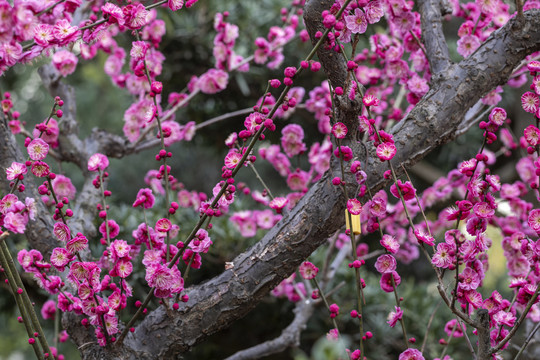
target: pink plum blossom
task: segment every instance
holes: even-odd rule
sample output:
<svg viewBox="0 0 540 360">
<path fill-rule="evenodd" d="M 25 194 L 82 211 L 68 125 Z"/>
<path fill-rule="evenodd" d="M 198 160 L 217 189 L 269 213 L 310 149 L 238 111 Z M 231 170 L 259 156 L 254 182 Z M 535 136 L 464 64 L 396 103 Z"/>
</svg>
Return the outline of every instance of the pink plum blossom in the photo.
<svg viewBox="0 0 540 360">
<path fill-rule="evenodd" d="M 300 265 L 299 270 L 300 273 L 303 278 L 307 280 L 311 280 L 311 279 L 315 278 L 319 270 L 317 267 L 310 262 L 309 261 L 305 261 Z"/>
<path fill-rule="evenodd" d="M 96 153 L 91 156 L 88 161 L 88 170 L 91 171 L 98 171 L 98 170 L 102 171 L 106 169 L 109 165 L 109 161 L 106 155 L 104 155 L 100 153 Z"/>
<path fill-rule="evenodd" d="M 52 62 L 54 66 L 62 76 L 66 76 L 71 74 L 75 71 L 78 60 L 74 54 L 69 51 L 65 50 L 60 50 L 54 54 L 52 58 Z"/>
<path fill-rule="evenodd" d="M 353 15 L 346 15 L 344 18 L 346 27 L 354 34 L 363 34 L 367 29 L 368 21 L 364 13 L 360 8 L 356 8 Z"/>
<path fill-rule="evenodd" d="M 24 175 L 27 173 L 27 169 L 25 165 L 17 162 L 13 162 L 10 167 L 9 166 L 6 170 L 6 179 L 9 180 L 14 180 L 20 176 L 20 175 Z"/>
<path fill-rule="evenodd" d="M 205 73 L 200 76 L 197 82 L 198 88 L 204 93 L 209 94 L 213 94 L 219 92 L 223 90 L 227 87 L 228 81 L 228 73 L 221 70 L 215 69 L 210 69 Z"/>
<path fill-rule="evenodd" d="M 403 313 L 402 309 L 399 307 L 395 306 L 395 311 L 393 311 L 389 313 L 387 323 L 388 323 L 390 327 L 394 327 L 397 323 L 399 321 L 402 319 Z"/>
</svg>

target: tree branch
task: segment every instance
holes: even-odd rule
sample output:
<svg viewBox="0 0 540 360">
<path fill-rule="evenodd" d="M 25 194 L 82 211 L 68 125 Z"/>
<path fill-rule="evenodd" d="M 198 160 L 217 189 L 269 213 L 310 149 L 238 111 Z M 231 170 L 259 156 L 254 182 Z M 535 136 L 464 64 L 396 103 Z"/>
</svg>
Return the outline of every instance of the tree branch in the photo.
<svg viewBox="0 0 540 360">
<path fill-rule="evenodd" d="M 111 359 L 171 359 L 206 339 L 210 335 L 227 327 L 231 323 L 247 314 L 273 288 L 294 271 L 300 263 L 342 226 L 344 222 L 345 199 L 338 187 L 332 185 L 330 181 L 331 173 L 327 174 L 311 188 L 294 208 L 255 245 L 234 260 L 234 267 L 207 282 L 185 290 L 191 299 L 177 311 L 166 311 L 163 306 L 150 313 L 112 354 L 92 343 L 81 350 L 84 359 L 106 358 Z M 473 55 L 459 63 L 449 66 L 446 72 L 447 78 L 434 86 L 407 117 L 392 129 L 398 152 L 393 161 L 395 168 L 400 168 L 400 163 L 410 167 L 438 146 L 454 139 L 467 111 L 485 94 L 506 81 L 516 66 L 528 55 L 540 49 L 540 11 L 535 10 L 524 13 L 524 22 L 517 27 L 514 18 L 502 28 L 492 34 Z M 368 175 L 368 184 L 373 192 L 385 185 L 383 174 L 388 166 L 372 156 L 365 161 L 364 169 Z M 339 84 L 341 72 L 326 62 L 336 62 L 336 56 L 324 55 L 321 50 L 319 57 L 333 84 Z M 312 0 L 305 13 L 306 24 L 310 31 L 316 29 L 321 19 L 309 10 L 311 4 L 321 2 Z M 70 335 L 79 328 L 76 324 L 69 328 Z M 323 1 L 328 7 L 334 1 Z"/>
<path fill-rule="evenodd" d="M 450 65 L 449 51 L 446 43 L 446 39 L 443 33 L 442 25 L 441 6 L 442 8 L 441 0 L 423 0 L 418 2 L 419 10 L 421 17 L 422 39 L 426 49 L 426 53 L 430 64 L 431 74 L 438 76 L 442 74 Z"/>
<path fill-rule="evenodd" d="M 489 325 L 490 319 L 488 310 L 484 309 L 479 309 L 477 312 L 478 321 L 480 325 L 477 329 L 478 337 L 478 345 L 477 360 L 487 360 L 491 359 L 491 355 L 490 350 L 491 350 Z"/>
</svg>

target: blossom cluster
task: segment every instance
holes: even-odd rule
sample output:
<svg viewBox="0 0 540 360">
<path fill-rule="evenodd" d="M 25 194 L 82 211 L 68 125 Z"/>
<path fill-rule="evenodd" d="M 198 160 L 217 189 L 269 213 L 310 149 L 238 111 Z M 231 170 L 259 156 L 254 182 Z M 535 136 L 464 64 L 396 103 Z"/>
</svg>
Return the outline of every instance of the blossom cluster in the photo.
<svg viewBox="0 0 540 360">
<path fill-rule="evenodd" d="M 100 192 L 98 240 L 105 248 L 97 261 L 88 256 L 91 239 L 69 227 L 73 211 L 68 208 L 77 191 L 67 176 L 54 173 L 45 159 L 50 150 L 58 147 L 59 124 L 53 117 L 37 125 L 25 143 L 29 159 L 25 163 L 14 162 L 5 170 L 12 191 L 0 200 L 0 227 L 16 233 L 24 233 L 26 226 L 36 215 L 36 199 L 18 197 L 14 191 L 24 192 L 24 178 L 29 172 L 45 181 L 37 188 L 45 204 L 51 208 L 55 222 L 53 232 L 59 243 L 48 260 L 37 250 L 20 250 L 18 262 L 44 289 L 58 298 L 43 308 L 44 317 L 51 317 L 55 304 L 61 311 L 85 314 L 84 325 L 93 325 L 99 345 L 114 341 L 120 329 L 119 314 L 134 293 L 128 281 L 139 253 L 146 269 L 145 280 L 157 298 L 179 298 L 185 286 L 180 267 L 198 269 L 213 243 L 207 229 L 199 228 L 186 243 L 176 240 L 181 228 L 171 218 L 180 207 L 194 209 L 202 219 L 227 215 L 243 237 L 253 237 L 259 229 L 270 229 L 283 217 L 279 214 L 294 207 L 311 186 L 327 172 L 333 155 L 356 181 L 357 193 L 350 195 L 346 205 L 349 213 L 360 218 L 363 233 L 380 233 L 381 254 L 373 265 L 380 276 L 379 288 L 384 292 L 396 292 L 401 282 L 397 263 L 411 263 L 425 249 L 436 271 L 456 271 L 455 301 L 466 314 L 482 307 L 490 312 L 492 345 L 498 344 L 516 323 L 518 313 L 530 308 L 527 317 L 540 322 L 538 303 L 540 210 L 522 198 L 530 189 L 540 200 L 540 131 L 536 125 L 529 125 L 518 140 L 504 126 L 509 123 L 505 109 L 496 106 L 503 88 L 490 92 L 482 101 L 493 107 L 487 120 L 480 123 L 485 145 L 502 143 L 505 156 L 519 146 L 526 154 L 515 167 L 522 181 L 504 183 L 489 170 L 497 155 L 482 147 L 476 156 L 466 161 L 419 195 L 410 180 L 395 179 L 389 191 L 393 199 L 383 190 L 368 195 L 366 175 L 351 146 L 341 143 L 358 131 L 386 166 L 399 150 L 388 128 L 413 108 L 430 90 L 431 71 L 421 45 L 420 17 L 408 0 L 352 1 L 343 9 L 345 1 L 337 0 L 331 9 L 320 14 L 329 34 L 324 46 L 344 54 L 344 44 L 353 43 L 373 25 L 384 18 L 390 31 L 386 34 L 378 32 L 368 37 L 370 48 L 361 50 L 346 62 L 349 79 L 345 88 L 331 88 L 327 81 L 310 91 L 304 104 L 305 88 L 294 86 L 300 70 L 318 71 L 321 65 L 312 59 L 284 69 L 282 78 L 269 80 L 271 88 L 288 87 L 280 105 L 271 93 L 264 94 L 244 121 L 242 130 L 232 133 L 226 141 L 229 150 L 223 161 L 222 178 L 208 194 L 187 190 L 172 174 L 167 161 L 173 154 L 165 149 L 176 142 L 194 138 L 196 122 L 181 124 L 174 120 L 174 112 L 197 93 L 216 94 L 228 87 L 230 71 L 249 71 L 248 60 L 234 51 L 240 28 L 228 21 L 228 12 L 215 14 L 214 67 L 190 80 L 186 93 L 169 92 L 166 107 L 162 102 L 163 84 L 159 81 L 165 57 L 158 49 L 166 32 L 165 22 L 157 17 L 157 11 L 134 1 L 123 7 L 110 3 L 92 8 L 90 17 L 76 26 L 74 13 L 81 5 L 81 1 L 48 2 L 14 1 L 0 0 L 0 17 L 6 20 L 0 27 L 0 73 L 18 62 L 26 62 L 42 54 L 52 54 L 52 64 L 63 77 L 74 72 L 79 62 L 70 45 L 82 38 L 80 58 L 90 60 L 101 51 L 106 57 L 104 71 L 116 86 L 126 89 L 135 100 L 124 113 L 124 136 L 136 145 L 155 127 L 163 146 L 155 158 L 162 165 L 146 174 L 147 187 L 138 191 L 133 206 L 144 212 L 156 205 L 156 195 L 166 197 L 166 215 L 151 223 L 145 218 L 132 233 L 133 243 L 120 238 L 122 229 L 109 213 L 106 201 L 112 193 L 105 189 L 109 159 L 99 152 L 88 159 L 87 171 L 95 174 L 93 184 Z M 465 19 L 459 30 L 458 52 L 465 57 L 471 56 L 485 38 L 509 19 L 508 6 L 499 1 L 481 1 L 465 4 L 453 3 L 454 14 Z M 275 69 L 283 63 L 283 46 L 297 35 L 304 1 L 294 0 L 292 11 L 282 10 L 282 27 L 271 27 L 267 36 L 255 39 L 254 62 Z M 501 229 L 503 249 L 516 302 L 511 302 L 495 291 L 485 299 L 480 292 L 490 260 L 486 252 L 493 244 L 486 231 L 489 225 Z M 241 165 L 254 165 L 258 156 L 271 164 L 285 180 L 290 192 L 272 199 L 268 190 L 253 191 L 233 178 Z M 354 130 L 334 120 L 332 97 L 345 96 L 354 101 L 360 95 L 364 106 Z M 530 89 L 521 98 L 522 109 L 534 117 L 537 125 L 540 114 L 540 63 L 531 60 L 526 68 L 533 78 Z M 276 120 L 289 119 L 300 105 L 313 114 L 325 139 L 308 146 L 301 124 L 290 122 L 283 126 Z M 271 292 L 276 296 L 285 296 L 294 303 L 306 298 L 309 288 L 293 274 Z M 7 92 L 0 103 L 14 135 L 25 130 Z M 462 199 L 430 220 L 413 223 L 424 210 L 429 210 L 449 199 L 452 193 Z M 228 212 L 238 194 L 249 195 L 265 209 Z M 361 243 L 354 251 L 349 267 L 358 273 L 368 248 Z M 304 280 L 314 280 L 320 270 L 307 260 L 300 265 L 299 273 Z M 265 140 L 264 132 L 280 130 L 280 144 L 265 144 L 254 151 L 254 141 Z M 128 54 L 117 42 L 116 35 L 128 31 L 136 37 Z M 388 325 L 393 328 L 405 316 L 398 302 L 388 317 Z M 197 0 L 169 0 L 166 5 L 173 11 L 193 5 Z M 420 351 L 410 348 L 401 353 L 399 360 L 424 359 Z M 509 84 L 517 87 L 527 81 L 525 67 L 517 72 Z M 463 336 L 463 328 L 450 321 L 444 331 L 456 337 Z M 340 233 L 333 242 L 339 250 L 352 238 Z M 401 104 L 393 94 L 396 87 L 405 94 L 406 104 Z M 330 318 L 337 318 L 340 307 L 336 303 L 329 306 Z M 307 157 L 309 168 L 293 167 L 300 157 Z M 344 175 L 331 180 L 336 187 L 346 184 Z M 54 115 L 60 120 L 63 111 L 53 108 Z M 350 358 L 361 358 L 360 350 L 354 350 Z M 311 296 L 315 301 L 321 295 L 316 289 Z M 299 32 L 302 41 L 307 41 L 306 31 Z M 373 336 L 368 330 L 362 337 L 363 341 Z M 539 7 L 532 0 L 524 8 Z M 350 316 L 359 320 L 360 316 L 354 309 Z M 170 192 L 175 192 L 175 201 L 169 201 Z M 329 337 L 340 335 L 334 328 Z M 503 214 L 504 204 L 512 210 Z M 22 41 L 34 41 L 23 48 Z M 389 170 L 385 177 L 396 176 Z M 358 286 L 367 286 L 363 278 Z"/>
<path fill-rule="evenodd" d="M 376 192 L 362 207 L 355 199 L 349 199 L 347 206 L 350 213 L 360 213 L 363 233 L 381 232 L 381 243 L 386 253 L 378 257 L 374 267 L 381 273 L 380 289 L 391 293 L 402 282 L 397 270 L 397 261 L 408 263 L 420 256 L 419 247 L 432 247 L 431 263 L 437 268 L 458 271 L 455 297 L 463 311 L 471 313 L 476 309 L 487 308 L 491 317 L 491 334 L 492 346 L 496 346 L 516 323 L 518 312 L 531 308 L 526 314 L 532 321 L 539 321 L 537 278 L 537 244 L 540 231 L 540 211 L 522 198 L 529 188 L 540 199 L 539 185 L 540 163 L 538 157 L 540 130 L 534 125 L 528 125 L 520 139 L 514 139 L 506 127 L 510 122 L 504 109 L 496 107 L 502 90 L 498 88 L 484 98 L 482 103 L 492 106 L 488 119 L 479 123 L 485 145 L 496 144 L 499 139 L 503 154 L 507 156 L 519 145 L 528 154 L 519 160 L 516 169 L 522 181 L 504 184 L 490 170 L 496 155 L 483 146 L 475 157 L 462 163 L 419 196 L 411 182 L 396 179 L 389 192 L 402 202 L 391 204 L 385 191 Z M 355 62 L 368 61 L 383 64 L 377 68 L 393 71 L 391 75 L 349 61 L 347 70 L 354 71 L 361 84 L 371 86 L 363 97 L 366 113 L 359 116 L 359 128 L 376 148 L 377 157 L 382 161 L 392 160 L 397 151 L 392 135 L 380 129 L 393 121 L 400 121 L 404 111 L 386 97 L 392 92 L 387 80 L 392 78 L 406 85 L 409 110 L 429 91 L 427 63 L 413 37 L 420 37 L 418 16 L 407 3 L 389 2 L 387 18 L 393 30 L 402 36 L 403 44 L 398 44 L 400 36 L 395 36 L 391 43 L 380 34 L 371 37 L 372 51 L 365 50 L 355 57 Z M 489 262 L 487 251 L 493 244 L 486 232 L 488 225 L 500 227 L 503 238 L 502 244 L 516 301 L 511 303 L 496 292 L 484 299 L 478 290 L 482 285 Z M 306 104 L 308 110 L 314 112 L 321 132 L 332 134 L 338 144 L 333 155 L 349 163 L 354 157 L 349 147 L 340 145 L 339 141 L 347 136 L 349 129 L 342 123 L 332 123 L 332 92 L 327 82 L 311 92 Z M 482 33 L 482 41 L 494 30 L 506 23 L 508 6 L 498 2 L 485 3 L 486 7 L 494 6 L 490 14 L 478 2 L 461 5 L 466 11 L 454 10 L 481 23 L 461 26 L 469 31 L 473 29 Z M 333 29 L 336 38 L 345 32 L 363 33 L 368 22 L 368 11 L 355 3 L 344 17 L 344 25 L 334 16 L 339 8 L 335 3 L 333 10 L 323 13 L 325 27 Z M 526 72 L 527 68 L 533 78 L 531 90 L 521 96 L 522 110 L 532 114 L 537 122 L 540 117 L 539 62 L 535 60 L 517 71 L 509 86 L 522 86 L 527 79 Z M 453 207 L 447 208 L 434 220 L 427 220 L 412 224 L 409 219 L 415 219 L 421 212 L 447 200 L 453 194 L 463 198 Z M 360 190 L 359 195 L 364 196 L 366 175 L 361 169 L 361 165 L 352 163 L 350 170 L 356 177 Z M 404 316 L 399 304 L 389 316 L 389 325 L 393 326 Z M 349 89 L 333 88 L 336 95 L 346 94 L 353 100 L 357 87 L 352 84 Z M 400 358 L 423 358 L 418 350 L 410 349 L 401 354 Z M 411 53 L 413 69 L 402 59 L 404 51 Z M 498 213 L 500 203 L 507 204 L 512 211 L 502 214 Z M 329 38 L 328 45 L 339 52 L 339 46 Z M 337 177 L 331 182 L 335 185 L 343 185 L 343 180 Z M 383 76 L 386 82 L 385 87 L 376 85 Z M 458 51 L 463 52 L 463 47 L 458 43 Z M 475 49 L 461 55 L 469 56 Z M 389 170 L 384 176 L 393 177 Z M 305 263 L 298 270 L 305 271 Z M 460 36 L 466 35 L 460 28 Z"/>
</svg>

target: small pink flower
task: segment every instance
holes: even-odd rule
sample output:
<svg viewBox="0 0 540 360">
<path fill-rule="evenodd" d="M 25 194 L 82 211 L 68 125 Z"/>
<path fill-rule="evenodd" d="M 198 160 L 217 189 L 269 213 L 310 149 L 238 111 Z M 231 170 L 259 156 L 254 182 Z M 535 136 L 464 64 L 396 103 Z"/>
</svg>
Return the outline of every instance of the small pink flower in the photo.
<svg viewBox="0 0 540 360">
<path fill-rule="evenodd" d="M 397 272 L 393 271 L 394 272 L 387 272 L 382 274 L 380 282 L 380 286 L 383 291 L 388 292 L 393 292 L 394 288 L 393 286 L 392 279 L 392 277 L 396 286 L 397 286 L 401 283 L 401 278 Z"/>
<path fill-rule="evenodd" d="M 326 336 L 327 339 L 333 341 L 337 341 L 339 338 L 339 330 L 334 328 L 329 331 Z"/>
<path fill-rule="evenodd" d="M 291 190 L 296 191 L 303 191 L 308 188 L 308 183 L 310 178 L 309 173 L 297 169 L 296 171 L 289 174 L 287 180 L 287 184 Z"/>
<path fill-rule="evenodd" d="M 400 354 L 398 360 L 425 360 L 425 359 L 420 351 L 416 349 L 410 348 Z"/>
<path fill-rule="evenodd" d="M 78 60 L 76 56 L 72 53 L 66 50 L 60 50 L 54 54 L 52 58 L 52 62 L 54 66 L 62 76 L 66 76 L 73 73 L 75 71 Z"/>
<path fill-rule="evenodd" d="M 435 242 L 435 240 L 432 236 L 427 233 L 424 232 L 419 229 L 415 229 L 414 234 L 417 239 L 419 243 L 424 243 L 430 246 L 434 246 Z"/>
<path fill-rule="evenodd" d="M 138 193 L 135 201 L 132 206 L 134 207 L 141 206 L 145 209 L 147 209 L 152 208 L 155 202 L 155 198 L 153 194 L 151 189 L 147 188 L 142 188 L 144 189 L 140 189 Z"/>
<path fill-rule="evenodd" d="M 133 270 L 133 266 L 132 262 L 128 259 L 126 258 L 122 258 L 118 260 L 118 261 L 115 265 L 113 270 L 119 277 L 124 278 L 128 277 L 132 272 Z"/>
<path fill-rule="evenodd" d="M 499 127 L 503 125 L 507 117 L 507 114 L 505 110 L 499 107 L 496 107 L 490 112 L 489 119 L 492 123 Z"/>
<path fill-rule="evenodd" d="M 33 140 L 28 144 L 27 149 L 30 159 L 35 160 L 43 160 L 47 155 L 49 149 L 49 145 L 43 140 L 39 138 L 37 138 Z"/>
<path fill-rule="evenodd" d="M 8 212 L 5 216 L 3 220 L 4 222 L 3 226 L 8 230 L 13 232 L 16 233 L 24 233 L 28 221 L 24 216 L 19 213 Z"/>
<path fill-rule="evenodd" d="M 230 148 L 232 148 L 232 147 L 238 138 L 238 134 L 235 132 L 234 132 L 230 134 L 225 141 L 225 145 Z"/>
<path fill-rule="evenodd" d="M 403 313 L 402 309 L 399 307 L 395 306 L 395 311 L 390 312 L 387 319 L 388 319 L 387 322 L 388 323 L 390 327 L 394 327 L 397 323 L 398 321 L 402 319 Z"/>
<path fill-rule="evenodd" d="M 50 259 L 51 264 L 59 271 L 64 271 L 65 268 L 73 258 L 73 256 L 67 249 L 63 248 L 55 248 L 52 253 Z"/>
<path fill-rule="evenodd" d="M 118 224 L 117 224 L 115 220 L 110 219 L 106 221 L 108 222 L 103 222 L 99 227 L 99 231 L 104 238 L 108 237 L 107 236 L 107 230 L 111 239 L 115 238 L 119 233 L 120 228 Z"/>
<path fill-rule="evenodd" d="M 341 158 L 345 161 L 349 161 L 352 160 L 354 155 L 351 148 L 347 146 L 339 146 L 334 150 L 334 154 L 337 158 Z"/>
<path fill-rule="evenodd" d="M 398 241 L 393 236 L 385 234 L 380 241 L 380 244 L 388 251 L 393 254 L 396 254 L 400 247 L 400 245 Z"/>
<path fill-rule="evenodd" d="M 534 60 L 532 61 L 530 61 L 527 65 L 528 70 L 533 73 L 540 72 L 540 61 Z"/>
<path fill-rule="evenodd" d="M 534 147 L 539 143 L 540 139 L 540 129 L 533 125 L 529 125 L 528 127 L 524 129 L 524 135 L 525 139 L 529 145 Z"/>
<path fill-rule="evenodd" d="M 338 139 L 343 139 L 346 135 L 348 131 L 346 125 L 340 122 L 338 122 L 332 126 L 332 134 Z"/>
<path fill-rule="evenodd" d="M 270 208 L 274 209 L 279 214 L 281 213 L 283 208 L 288 204 L 288 199 L 283 197 L 275 197 L 269 204 Z"/>
<path fill-rule="evenodd" d="M 353 215 L 358 215 L 361 213 L 362 209 L 362 205 L 359 200 L 355 199 L 349 199 L 347 202 L 347 208 L 350 214 L 351 213 Z"/>
<path fill-rule="evenodd" d="M 49 166 L 45 162 L 39 161 L 34 161 L 32 165 L 31 170 L 33 174 L 37 177 L 45 177 L 49 175 L 50 174 L 50 170 Z"/>
<path fill-rule="evenodd" d="M 192 251 L 196 253 L 207 253 L 210 247 L 213 243 L 210 238 L 207 231 L 203 229 L 199 229 L 196 234 L 194 238 L 190 243 L 189 246 Z"/>
<path fill-rule="evenodd" d="M 75 254 L 86 249 L 88 246 L 88 241 L 86 237 L 80 235 L 68 241 L 66 245 L 66 249 L 72 254 Z"/>
<path fill-rule="evenodd" d="M 352 173 L 356 173 L 361 170 L 361 165 L 360 161 L 356 160 L 354 161 L 353 161 L 350 167 L 351 174 Z"/>
<path fill-rule="evenodd" d="M 184 0 L 168 0 L 167 6 L 173 11 L 176 11 L 182 8 L 184 4 Z"/>
<path fill-rule="evenodd" d="M 198 87 L 203 93 L 208 94 L 213 94 L 219 92 L 223 90 L 227 87 L 228 81 L 228 73 L 221 70 L 215 69 L 210 69 L 205 73 L 200 76 L 197 82 Z"/>
<path fill-rule="evenodd" d="M 379 22 L 380 20 L 384 15 L 384 7 L 383 2 L 378 0 L 373 0 L 375 1 L 369 1 L 367 5 L 366 5 L 364 9 L 365 11 L 367 20 L 369 24 L 373 24 Z"/>
<path fill-rule="evenodd" d="M 463 331 L 464 325 L 458 324 L 456 319 L 452 319 L 445 324 L 444 330 L 448 336 L 451 336 L 456 338 L 463 337 Z"/>
<path fill-rule="evenodd" d="M 534 93 L 530 92 L 526 92 L 521 96 L 521 100 L 522 108 L 527 112 L 532 113 L 536 113 L 540 105 L 540 98 Z"/>
<path fill-rule="evenodd" d="M 166 266 L 162 264 L 157 263 L 153 263 L 146 267 L 146 271 L 147 270 L 145 278 L 149 286 L 158 288 L 159 289 L 169 289 L 170 287 L 172 277 L 171 270 Z"/>
<path fill-rule="evenodd" d="M 373 195 L 373 200 L 369 202 L 369 210 L 372 215 L 377 217 L 381 217 L 385 215 L 386 214 L 386 210 L 387 202 L 386 192 L 382 191 L 379 191 L 374 197 Z"/>
<path fill-rule="evenodd" d="M 315 278 L 319 270 L 315 265 L 310 262 L 306 261 L 301 264 L 299 268 L 300 275 L 305 279 L 308 280 Z"/>
<path fill-rule="evenodd" d="M 133 42 L 132 43 L 132 48 L 130 52 L 130 55 L 134 61 L 137 61 L 142 60 L 145 58 L 147 51 L 150 47 L 149 43 L 145 41 L 135 41 Z"/>
<path fill-rule="evenodd" d="M 410 91 L 415 94 L 418 98 L 422 98 L 429 90 L 429 86 L 427 82 L 424 78 L 422 78 L 415 74 L 414 76 L 410 78 L 407 82 L 407 85 Z"/>
<path fill-rule="evenodd" d="M 54 39 L 52 32 L 53 32 L 53 28 L 51 25 L 45 24 L 39 24 L 34 27 L 34 41 L 39 45 L 44 47 L 48 46 L 50 42 Z"/>
<path fill-rule="evenodd" d="M 375 265 L 376 270 L 381 273 L 386 273 L 395 271 L 397 264 L 397 262 L 395 258 L 391 255 L 387 254 L 383 254 L 377 258 Z"/>
<path fill-rule="evenodd" d="M 124 25 L 125 22 L 124 15 L 121 8 L 112 3 L 108 2 L 103 6 L 102 5 L 101 10 L 105 18 L 108 18 L 108 23 L 111 24 L 117 23 L 120 25 Z"/>
<path fill-rule="evenodd" d="M 281 144 L 284 150 L 288 157 L 292 157 L 299 154 L 303 153 L 307 150 L 306 146 L 303 141 L 304 137 L 304 132 L 301 126 L 296 124 L 287 124 L 282 130 Z"/>
<path fill-rule="evenodd" d="M 369 94 L 368 94 L 363 97 L 363 101 L 364 105 L 369 107 L 372 106 L 378 106 L 379 104 L 379 99 L 373 95 Z"/>
<path fill-rule="evenodd" d="M 472 268 L 466 267 L 459 276 L 459 287 L 465 290 L 473 290 L 477 289 L 481 282 L 481 279 L 479 274 L 474 270 Z"/>
<path fill-rule="evenodd" d="M 19 200 L 17 196 L 13 194 L 6 194 L 0 201 L 0 214 L 6 214 L 9 212 L 17 212 L 17 203 Z"/>
<path fill-rule="evenodd" d="M 156 222 L 155 230 L 161 232 L 167 232 L 171 230 L 172 228 L 172 224 L 170 220 L 166 218 L 162 218 Z"/>
<path fill-rule="evenodd" d="M 63 175 L 56 175 L 55 179 L 52 180 L 52 185 L 53 189 L 57 196 L 60 200 L 65 197 L 72 201 L 75 197 L 76 189 L 69 178 Z"/>
<path fill-rule="evenodd" d="M 472 176 L 473 173 L 476 168 L 477 162 L 476 158 L 472 158 L 472 159 L 464 161 L 463 162 L 459 164 L 458 169 L 461 173 L 468 176 Z"/>
<path fill-rule="evenodd" d="M 10 167 L 9 166 L 6 170 L 7 180 L 14 180 L 20 175 L 24 175 L 27 173 L 27 169 L 25 165 L 17 162 L 13 162 Z"/>
<path fill-rule="evenodd" d="M 494 316 L 493 314 L 493 320 L 495 320 L 498 324 L 505 325 L 509 327 L 513 327 L 515 323 L 516 319 L 515 315 L 509 312 L 508 312 L 501 310 L 502 311 L 498 311 Z"/>
<path fill-rule="evenodd" d="M 360 8 L 356 8 L 353 15 L 348 15 L 344 17 L 346 26 L 352 33 L 356 34 L 360 34 L 365 33 L 367 29 L 368 21 L 364 13 Z"/>
<path fill-rule="evenodd" d="M 128 257 L 131 249 L 131 247 L 125 240 L 121 240 L 117 239 L 112 242 L 110 246 L 111 251 L 114 259 L 119 258 L 117 259 Z"/>
<path fill-rule="evenodd" d="M 136 4 L 131 4 L 126 6 L 122 9 L 124 17 L 126 27 L 132 30 L 139 29 L 148 23 L 149 16 L 149 11 L 145 9 L 144 5 L 138 3 Z"/>
<path fill-rule="evenodd" d="M 338 305 L 334 303 L 329 306 L 330 316 L 331 318 L 335 318 L 338 314 L 339 316 L 339 307 Z"/>
<path fill-rule="evenodd" d="M 531 89 L 533 89 L 537 95 L 540 95 L 540 76 L 536 76 L 533 80 L 532 82 Z"/>
<path fill-rule="evenodd" d="M 416 191 L 416 190 L 413 186 L 408 180 L 404 183 L 402 183 L 398 178 L 397 183 L 399 187 L 400 192 L 403 197 L 405 201 L 407 201 L 415 199 Z M 390 191 L 395 197 L 399 199 L 400 197 L 395 184 L 393 184 L 390 189 Z"/>
<path fill-rule="evenodd" d="M 47 320 L 48 319 L 54 319 L 56 314 L 56 304 L 54 300 L 47 300 L 43 305 L 41 310 L 41 314 L 43 318 L 43 319 Z"/>
<path fill-rule="evenodd" d="M 529 214 L 528 219 L 528 223 L 531 229 L 538 233 L 540 233 L 540 209 L 533 209 Z"/>
<path fill-rule="evenodd" d="M 225 159 L 224 163 L 227 168 L 232 170 L 240 163 L 242 156 L 241 152 L 240 154 L 236 149 L 231 149 L 225 158 Z"/>
<path fill-rule="evenodd" d="M 392 159 L 395 155 L 397 151 L 396 147 L 393 143 L 385 142 L 380 144 L 379 144 L 376 151 L 378 156 L 381 161 L 387 161 Z"/>
<path fill-rule="evenodd" d="M 32 133 L 34 138 L 40 137 L 52 147 L 54 148 L 58 147 L 58 141 L 59 129 L 57 121 L 54 119 L 50 119 L 46 124 L 45 130 L 41 131 L 36 128 L 35 127 Z"/>
<path fill-rule="evenodd" d="M 495 213 L 495 209 L 490 206 L 487 202 L 479 202 L 475 204 L 473 208 L 475 215 L 479 217 L 480 218 L 488 219 L 492 218 Z"/>
<path fill-rule="evenodd" d="M 34 198 L 25 197 L 25 205 L 28 212 L 28 217 L 29 215 L 30 220 L 34 220 L 36 215 L 37 209 L 36 203 Z"/>
<path fill-rule="evenodd" d="M 115 314 L 113 310 L 111 309 L 108 313 L 104 315 L 104 319 L 105 327 L 109 336 L 111 336 L 119 332 L 118 325 L 118 318 Z"/>
<path fill-rule="evenodd" d="M 55 24 L 53 28 L 52 33 L 56 41 L 60 45 L 65 45 L 70 42 L 75 41 L 80 32 L 76 26 L 72 26 L 67 19 L 62 19 Z"/>
<path fill-rule="evenodd" d="M 67 242 L 71 239 L 71 235 L 70 230 L 68 226 L 61 222 L 58 222 L 54 224 L 53 232 L 56 237 L 61 241 Z"/>
<path fill-rule="evenodd" d="M 479 38 L 477 36 L 473 35 L 465 35 L 458 40 L 457 45 L 458 45 L 457 50 L 459 54 L 466 58 L 472 54 L 479 47 L 481 43 Z"/>
<path fill-rule="evenodd" d="M 88 161 L 88 170 L 91 171 L 105 170 L 109 165 L 109 160 L 108 160 L 107 156 L 100 153 L 96 153 L 91 156 Z"/>
</svg>

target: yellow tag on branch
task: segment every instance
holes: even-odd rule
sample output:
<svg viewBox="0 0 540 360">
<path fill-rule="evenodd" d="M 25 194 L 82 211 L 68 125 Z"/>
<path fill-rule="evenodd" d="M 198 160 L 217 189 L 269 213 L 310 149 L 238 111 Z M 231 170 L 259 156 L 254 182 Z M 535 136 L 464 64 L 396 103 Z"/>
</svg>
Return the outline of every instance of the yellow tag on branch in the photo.
<svg viewBox="0 0 540 360">
<path fill-rule="evenodd" d="M 348 209 L 345 209 L 346 227 L 347 230 L 351 230 L 350 221 L 349 219 L 351 218 L 352 226 L 352 232 L 356 235 L 362 234 L 361 233 L 361 226 L 360 215 L 353 215 L 349 213 Z"/>
</svg>

